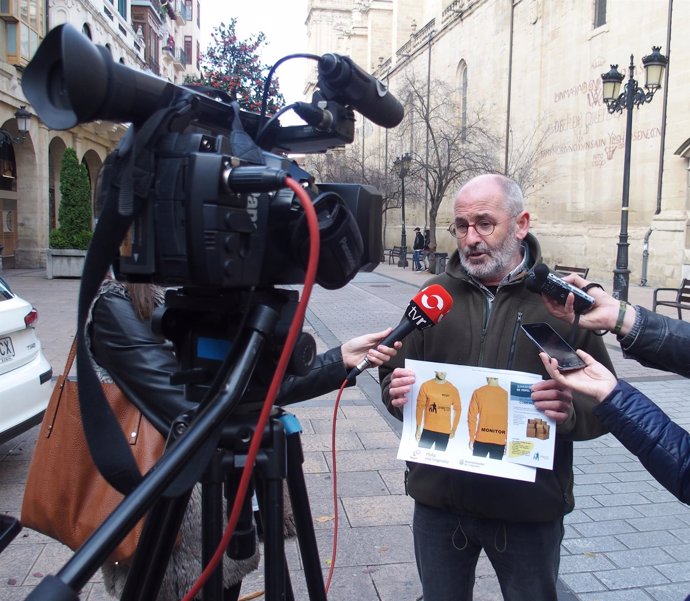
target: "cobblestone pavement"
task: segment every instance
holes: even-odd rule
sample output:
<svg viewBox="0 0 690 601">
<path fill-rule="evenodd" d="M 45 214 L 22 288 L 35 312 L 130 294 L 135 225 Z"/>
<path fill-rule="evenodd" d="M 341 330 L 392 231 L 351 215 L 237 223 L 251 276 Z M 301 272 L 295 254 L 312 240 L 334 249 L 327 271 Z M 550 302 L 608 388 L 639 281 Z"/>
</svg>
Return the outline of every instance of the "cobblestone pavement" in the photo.
<svg viewBox="0 0 690 601">
<path fill-rule="evenodd" d="M 664 490 L 613 437 L 607 436 L 575 446 L 576 510 L 566 518 L 566 532 L 562 547 L 560 601 L 650 601 L 682 601 L 690 591 L 690 509 Z M 400 425 L 382 408 L 375 371 L 360 375 L 356 387 L 346 390 L 338 412 L 337 463 L 340 525 L 335 573 L 328 596 L 331 601 L 415 601 L 420 595 L 415 569 L 410 526 L 413 505 L 402 489 L 403 464 L 395 459 Z M 374 273 L 360 274 L 349 286 L 329 292 L 318 287 L 313 293 L 305 329 L 315 334 L 320 350 L 336 345 L 352 336 L 397 324 L 403 308 L 428 275 L 383 264 Z M 330 426 L 335 393 L 290 406 L 302 424 L 306 475 L 320 556 L 325 574 L 330 560 L 333 532 L 332 471 Z M 39 312 L 38 333 L 55 372 L 62 369 L 74 329 L 79 280 L 47 280 L 42 270 L 13 270 L 2 273 L 17 293 L 34 303 Z M 44 574 L 56 572 L 70 556 L 68 548 L 25 528 L 0 557 L 0 601 L 23 600 Z M 624 359 L 612 335 L 605 339 L 619 375 L 637 385 L 683 427 L 690 427 L 690 381 L 645 367 Z M 36 435 L 37 428 L 0 447 L 0 511 L 18 516 L 27 468 Z M 477 572 L 476 601 L 496 601 L 502 599 L 491 565 L 482 557 Z M 296 542 L 290 541 L 287 548 L 297 600 L 307 598 Z M 80 598 L 91 601 L 108 599 L 98 573 L 83 590 Z M 631 286 L 630 301 L 651 307 L 651 289 Z M 243 595 L 263 588 L 263 575 L 257 571 L 244 581 Z"/>
</svg>

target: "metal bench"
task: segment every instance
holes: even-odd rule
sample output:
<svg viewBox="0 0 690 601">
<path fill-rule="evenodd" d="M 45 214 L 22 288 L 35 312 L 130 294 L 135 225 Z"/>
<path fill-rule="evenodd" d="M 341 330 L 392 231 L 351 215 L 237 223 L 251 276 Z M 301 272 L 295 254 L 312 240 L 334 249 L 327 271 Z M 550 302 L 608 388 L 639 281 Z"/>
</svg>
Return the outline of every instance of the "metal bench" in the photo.
<svg viewBox="0 0 690 601">
<path fill-rule="evenodd" d="M 393 264 L 398 261 L 401 255 L 403 246 L 395 246 L 392 248 L 385 249 L 385 252 L 388 258 L 388 263 L 389 265 Z M 410 259 L 411 261 L 413 254 L 409 249 L 406 253 L 405 260 L 403 267 L 407 267 Z"/>
<path fill-rule="evenodd" d="M 684 277 L 679 288 L 656 288 L 653 292 L 653 304 L 652 309 L 655 313 L 657 306 L 667 306 L 677 309 L 678 319 L 682 319 L 682 309 L 690 310 L 690 279 Z M 676 295 L 674 299 L 658 299 L 658 293 L 672 292 Z"/>
<path fill-rule="evenodd" d="M 554 267 L 554 270 L 561 275 L 566 275 L 570 273 L 575 273 L 583 278 L 587 277 L 589 271 L 589 267 L 582 267 L 568 266 L 556 264 Z"/>
</svg>

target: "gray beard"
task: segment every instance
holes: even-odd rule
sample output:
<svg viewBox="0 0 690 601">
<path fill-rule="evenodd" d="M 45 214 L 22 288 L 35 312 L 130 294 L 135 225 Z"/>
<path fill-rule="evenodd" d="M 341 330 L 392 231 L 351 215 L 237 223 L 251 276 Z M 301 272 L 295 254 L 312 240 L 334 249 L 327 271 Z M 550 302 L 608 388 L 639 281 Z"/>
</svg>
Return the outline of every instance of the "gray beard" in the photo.
<svg viewBox="0 0 690 601">
<path fill-rule="evenodd" d="M 459 256 L 461 264 L 468 274 L 481 282 L 490 281 L 499 281 L 509 273 L 512 268 L 520 249 L 522 242 L 513 236 L 512 232 L 506 238 L 500 247 L 492 250 L 483 242 L 478 244 L 473 247 L 468 247 L 459 251 Z M 468 258 L 469 253 L 478 250 L 486 253 L 489 257 L 487 261 L 480 265 L 472 264 Z"/>
</svg>

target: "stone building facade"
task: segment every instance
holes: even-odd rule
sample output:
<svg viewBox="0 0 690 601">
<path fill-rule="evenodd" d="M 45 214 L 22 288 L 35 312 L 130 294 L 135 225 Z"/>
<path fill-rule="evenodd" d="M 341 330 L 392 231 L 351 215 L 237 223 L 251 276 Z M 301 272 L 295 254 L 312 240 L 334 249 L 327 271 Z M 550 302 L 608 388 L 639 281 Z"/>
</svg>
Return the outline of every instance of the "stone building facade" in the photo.
<svg viewBox="0 0 690 601">
<path fill-rule="evenodd" d="M 607 284 L 616 265 L 617 245 L 626 213 L 630 282 L 652 285 L 677 285 L 682 277 L 690 277 L 690 230 L 688 224 L 690 139 L 689 68 L 690 37 L 684 32 L 690 20 L 690 3 L 667 0 L 370 0 L 309 0 L 307 17 L 310 51 L 347 53 L 364 68 L 386 82 L 398 98 L 405 99 L 405 78 L 411 71 L 431 82 L 439 80 L 449 84 L 463 110 L 481 111 L 486 123 L 501 135 L 497 155 L 528 151 L 537 131 L 541 141 L 533 168 L 534 184 L 525 190 L 534 230 L 540 238 L 547 263 L 589 266 L 590 276 Z M 642 87 L 646 80 L 641 60 L 656 45 L 669 59 L 665 82 L 650 102 L 632 110 L 630 181 L 627 212 L 622 208 L 626 112 L 610 114 L 602 99 L 602 75 L 615 63 L 628 82 L 628 64 L 633 60 L 635 78 Z M 392 166 L 392 159 L 410 150 L 405 142 L 358 117 L 360 132 L 355 136 Z M 444 231 L 452 218 L 453 188 L 444 199 L 435 224 L 439 250 L 453 250 L 455 241 Z M 407 230 L 427 224 L 427 211 L 422 197 L 407 203 Z M 400 241 L 400 218 L 390 214 L 384 246 L 392 246 Z"/>
<path fill-rule="evenodd" d="M 49 231 L 56 226 L 60 200 L 59 175 L 62 156 L 67 147 L 74 147 L 79 159 L 87 166 L 93 192 L 100 167 L 126 130 L 126 124 L 98 121 L 82 124 L 65 131 L 51 130 L 42 122 L 24 96 L 21 85 L 22 74 L 48 30 L 67 22 L 94 42 L 108 49 L 114 62 L 155 75 L 173 83 L 182 83 L 185 75 L 199 75 L 199 13 L 202 0 L 50 0 L 44 3 L 33 0 L 0 1 L 0 126 L 0 174 L 7 173 L 0 178 L 0 239 L 3 268 L 29 268 L 45 266 Z M 23 105 L 32 114 L 28 134 L 20 141 L 14 112 Z"/>
</svg>

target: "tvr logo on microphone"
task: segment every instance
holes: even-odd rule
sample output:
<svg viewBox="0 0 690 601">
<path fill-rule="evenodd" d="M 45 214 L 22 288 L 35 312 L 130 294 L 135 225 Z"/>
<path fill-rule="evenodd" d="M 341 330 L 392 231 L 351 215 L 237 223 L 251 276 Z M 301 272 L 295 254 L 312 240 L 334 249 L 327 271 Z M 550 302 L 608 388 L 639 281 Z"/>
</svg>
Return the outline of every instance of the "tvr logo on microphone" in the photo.
<svg viewBox="0 0 690 601">
<path fill-rule="evenodd" d="M 417 329 L 424 329 L 436 323 L 433 321 L 426 315 L 424 310 L 413 301 L 410 302 L 406 316 L 409 321 L 412 322 Z"/>
</svg>

